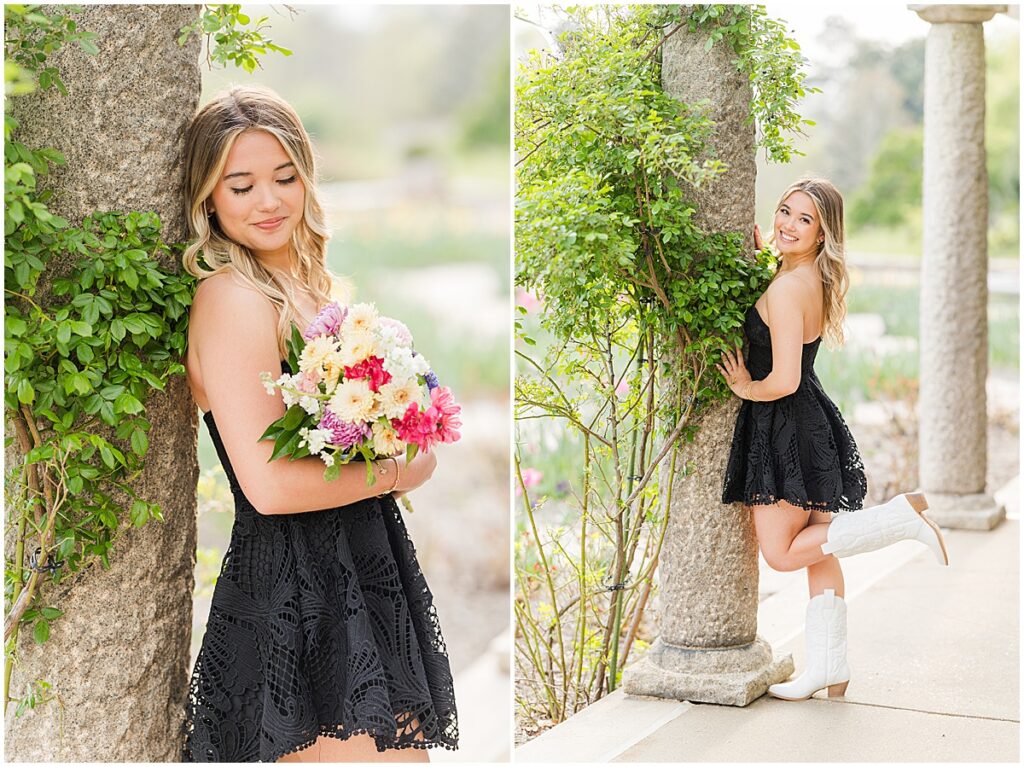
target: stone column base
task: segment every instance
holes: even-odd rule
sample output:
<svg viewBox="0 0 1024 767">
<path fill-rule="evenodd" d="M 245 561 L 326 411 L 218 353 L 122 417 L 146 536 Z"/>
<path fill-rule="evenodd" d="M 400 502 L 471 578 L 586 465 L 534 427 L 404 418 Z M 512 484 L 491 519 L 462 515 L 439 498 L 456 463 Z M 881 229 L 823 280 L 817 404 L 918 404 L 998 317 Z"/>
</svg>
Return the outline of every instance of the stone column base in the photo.
<svg viewBox="0 0 1024 767">
<path fill-rule="evenodd" d="M 628 694 L 649 696 L 744 707 L 764 694 L 770 685 L 784 681 L 794 673 L 794 665 L 791 653 L 775 661 L 770 645 L 759 637 L 752 643 L 738 648 L 716 649 L 684 649 L 667 644 L 659 637 L 643 659 L 625 672 L 623 687 Z"/>
<path fill-rule="evenodd" d="M 988 494 L 949 494 L 925 491 L 929 507 L 926 513 L 928 517 L 942 527 L 957 529 L 980 530 L 984 531 L 991 530 L 1003 520 L 1006 514 L 1005 507 Z"/>
</svg>

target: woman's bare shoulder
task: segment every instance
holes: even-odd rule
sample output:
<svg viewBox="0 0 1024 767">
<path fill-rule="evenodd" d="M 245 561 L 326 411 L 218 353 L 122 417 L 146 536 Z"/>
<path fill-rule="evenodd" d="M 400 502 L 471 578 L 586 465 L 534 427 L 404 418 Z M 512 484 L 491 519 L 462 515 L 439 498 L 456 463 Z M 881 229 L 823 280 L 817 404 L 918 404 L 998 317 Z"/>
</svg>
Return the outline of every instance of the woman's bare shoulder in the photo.
<svg viewBox="0 0 1024 767">
<path fill-rule="evenodd" d="M 192 302 L 193 320 L 198 319 L 197 314 L 206 315 L 214 315 L 226 311 L 243 310 L 256 311 L 272 316 L 275 310 L 269 299 L 256 288 L 245 283 L 234 271 L 226 270 L 201 280 L 197 288 Z"/>
<path fill-rule="evenodd" d="M 812 284 L 808 275 L 801 275 L 794 272 L 781 273 L 773 280 L 764 293 L 764 298 L 769 316 L 780 313 L 788 313 L 798 308 L 798 315 L 811 311 L 820 303 L 820 288 Z"/>
</svg>

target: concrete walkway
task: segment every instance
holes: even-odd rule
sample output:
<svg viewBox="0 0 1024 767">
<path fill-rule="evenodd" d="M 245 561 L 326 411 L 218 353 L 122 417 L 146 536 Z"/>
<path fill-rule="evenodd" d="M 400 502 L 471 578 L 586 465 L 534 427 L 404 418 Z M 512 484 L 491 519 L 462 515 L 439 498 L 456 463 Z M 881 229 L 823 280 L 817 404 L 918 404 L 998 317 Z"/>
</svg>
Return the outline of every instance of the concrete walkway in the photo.
<svg viewBox="0 0 1024 767">
<path fill-rule="evenodd" d="M 911 541 L 843 560 L 847 589 L 851 682 L 845 698 L 831 700 L 820 696 L 798 703 L 763 697 L 744 708 L 630 697 L 618 691 L 515 751 L 516 762 L 749 762 L 754 761 L 1019 762 L 1019 518 L 1016 479 L 997 494 L 1007 507 L 1008 519 L 992 532 L 944 531 L 951 562 L 949 569 L 936 564 L 930 551 Z M 803 620 L 807 598 L 806 583 L 802 573 L 778 574 L 771 595 L 759 605 L 759 634 L 771 643 L 777 654 L 792 652 L 798 673 L 804 667 Z"/>
</svg>

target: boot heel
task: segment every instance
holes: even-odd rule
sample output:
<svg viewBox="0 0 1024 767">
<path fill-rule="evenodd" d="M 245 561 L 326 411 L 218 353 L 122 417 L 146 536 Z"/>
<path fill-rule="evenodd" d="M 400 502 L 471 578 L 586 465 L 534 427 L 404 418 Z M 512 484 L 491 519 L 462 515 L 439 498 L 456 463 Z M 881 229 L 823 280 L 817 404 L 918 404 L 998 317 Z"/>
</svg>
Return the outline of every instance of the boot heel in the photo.
<svg viewBox="0 0 1024 767">
<path fill-rule="evenodd" d="M 844 697 L 850 680 L 847 681 L 829 686 L 827 692 L 827 697 Z"/>
<path fill-rule="evenodd" d="M 920 514 L 929 508 L 925 494 L 921 493 L 906 493 L 905 497 L 917 513 Z"/>
</svg>

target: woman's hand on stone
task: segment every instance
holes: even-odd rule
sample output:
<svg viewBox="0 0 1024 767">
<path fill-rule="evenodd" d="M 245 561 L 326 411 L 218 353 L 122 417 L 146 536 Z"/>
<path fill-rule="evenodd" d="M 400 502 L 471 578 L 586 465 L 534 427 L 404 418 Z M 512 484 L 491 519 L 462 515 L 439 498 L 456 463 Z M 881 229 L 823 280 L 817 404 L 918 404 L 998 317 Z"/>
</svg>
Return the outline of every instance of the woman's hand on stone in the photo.
<svg viewBox="0 0 1024 767">
<path fill-rule="evenodd" d="M 751 380 L 751 376 L 745 365 L 741 347 L 737 347 L 734 353 L 730 351 L 725 351 L 722 356 L 722 362 L 716 366 L 732 391 L 738 396 L 742 396 L 741 391 Z"/>
<path fill-rule="evenodd" d="M 754 230 L 754 243 L 756 251 L 761 251 L 763 248 L 763 241 L 759 225 L 755 223 Z"/>
</svg>

